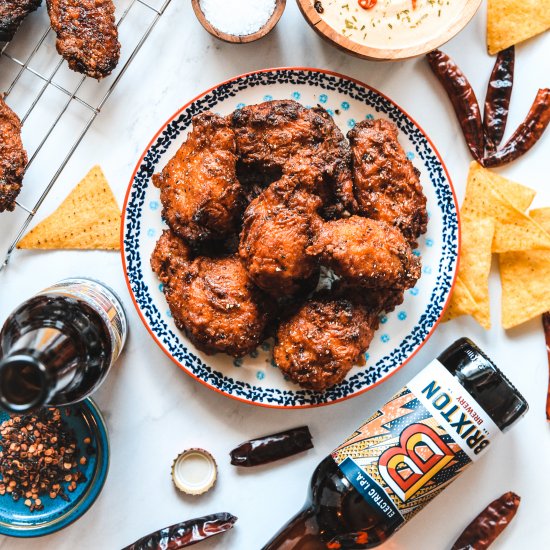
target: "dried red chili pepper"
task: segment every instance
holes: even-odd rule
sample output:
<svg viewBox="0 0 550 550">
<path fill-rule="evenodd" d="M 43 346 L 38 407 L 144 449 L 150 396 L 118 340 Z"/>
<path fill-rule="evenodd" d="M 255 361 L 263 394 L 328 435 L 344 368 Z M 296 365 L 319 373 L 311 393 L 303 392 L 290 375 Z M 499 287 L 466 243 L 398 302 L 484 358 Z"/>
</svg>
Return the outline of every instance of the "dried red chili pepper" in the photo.
<svg viewBox="0 0 550 550">
<path fill-rule="evenodd" d="M 502 140 L 504 134 L 508 116 L 510 100 L 513 86 L 515 55 L 515 48 L 512 46 L 499 52 L 490 77 L 485 100 L 483 124 L 486 141 L 486 149 L 490 151 L 495 150 Z"/>
<path fill-rule="evenodd" d="M 443 86 L 453 106 L 454 110 L 462 129 L 467 144 L 474 158 L 481 162 L 484 154 L 485 142 L 480 109 L 476 96 L 467 78 L 451 58 L 441 51 L 436 49 L 426 56 L 432 71 Z"/>
<path fill-rule="evenodd" d="M 125 550 L 177 550 L 192 545 L 205 539 L 222 533 L 232 528 L 237 520 L 237 518 L 227 513 L 218 513 L 190 520 L 170 526 L 150 534 L 138 540 L 132 544 L 122 549 Z"/>
<path fill-rule="evenodd" d="M 231 464 L 239 466 L 253 466 L 265 464 L 280 459 L 288 457 L 307 450 L 313 448 L 312 437 L 308 427 L 303 426 L 297 428 L 248 441 L 240 445 L 230 452 L 231 460 Z"/>
<path fill-rule="evenodd" d="M 543 313 L 543 327 L 545 332 L 545 336 L 547 352 L 548 356 L 549 369 L 550 371 L 550 312 Z M 546 412 L 547 421 L 550 420 L 550 379 L 547 393 Z"/>
<path fill-rule="evenodd" d="M 516 513 L 520 503 L 520 497 L 512 492 L 508 492 L 492 502 L 469 524 L 450 550 L 484 550 L 490 546 L 511 521 Z"/>
<path fill-rule="evenodd" d="M 546 88 L 538 91 L 537 95 L 525 120 L 521 123 L 505 145 L 497 151 L 491 152 L 483 159 L 482 164 L 486 167 L 494 167 L 506 164 L 515 160 L 532 148 L 541 136 L 550 122 L 550 89 Z"/>
</svg>

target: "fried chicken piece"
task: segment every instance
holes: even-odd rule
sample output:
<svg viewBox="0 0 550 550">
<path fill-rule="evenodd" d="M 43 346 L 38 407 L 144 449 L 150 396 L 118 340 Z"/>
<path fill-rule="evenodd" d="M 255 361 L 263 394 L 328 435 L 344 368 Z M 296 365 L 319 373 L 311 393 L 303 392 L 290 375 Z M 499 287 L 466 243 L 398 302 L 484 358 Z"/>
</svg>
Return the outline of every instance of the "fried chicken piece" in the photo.
<svg viewBox="0 0 550 550">
<path fill-rule="evenodd" d="M 327 126 L 327 121 L 313 110 L 304 108 L 297 102 L 290 100 L 276 100 L 248 106 L 236 110 L 232 115 L 232 122 L 236 135 L 239 156 L 246 165 L 253 165 L 260 171 L 268 173 L 273 172 L 279 174 L 288 160 L 306 147 L 319 147 L 331 131 Z"/>
<path fill-rule="evenodd" d="M 191 265 L 182 286 L 182 294 L 170 304 L 176 323 L 185 330 L 192 342 L 200 349 L 208 353 L 224 352 L 235 357 L 241 357 L 252 351 L 262 342 L 268 319 L 268 307 L 262 294 L 252 282 L 238 257 L 210 258 L 201 256 L 195 259 Z"/>
<path fill-rule="evenodd" d="M 245 197 L 245 203 L 248 204 L 254 199 L 266 188 L 275 181 L 271 178 L 266 178 L 265 175 L 260 173 L 244 163 L 238 158 L 237 161 L 237 168 L 236 170 L 237 178 L 242 187 Z"/>
<path fill-rule="evenodd" d="M 40 5 L 43 0 L 0 0 L 0 42 L 7 42 L 12 39 L 19 26 L 28 14 L 36 10 Z"/>
<path fill-rule="evenodd" d="M 419 172 L 407 157 L 398 140 L 398 130 L 395 124 L 386 120 L 362 120 L 347 134 L 352 148 L 354 188 L 358 208 L 356 212 L 374 219 L 384 221 L 400 229 L 413 248 L 417 247 L 416 240 L 421 234 L 426 233 L 427 223 L 426 199 L 419 180 Z"/>
<path fill-rule="evenodd" d="M 380 313 L 388 313 L 394 310 L 399 305 L 403 303 L 404 299 L 404 289 L 396 289 L 386 288 L 370 289 L 362 288 L 359 290 L 361 297 L 361 303 L 362 303 L 371 310 Z"/>
<path fill-rule="evenodd" d="M 276 297 L 297 293 L 313 277 L 318 276 L 318 268 L 316 260 L 305 252 L 311 241 L 316 223 L 320 223 L 317 212 L 321 205 L 321 199 L 296 187 L 296 183 L 287 177 L 283 178 L 269 187 L 250 203 L 244 214 L 244 220 L 239 249 L 239 255 L 250 276 L 261 289 Z"/>
<path fill-rule="evenodd" d="M 236 357 L 240 357 L 254 350 L 263 340 L 270 310 L 263 294 L 252 282 L 237 256 L 214 258 L 199 256 L 190 262 L 189 249 L 173 232 L 163 232 L 151 259 L 151 266 L 164 284 L 164 293 L 177 327 L 183 330 L 196 347 L 209 354 L 223 352 Z"/>
<path fill-rule="evenodd" d="M 340 219 L 323 223 L 314 238 L 313 243 L 307 250 L 307 254 L 318 258 L 322 265 L 332 268 L 336 274 L 342 277 L 346 283 L 373 289 L 390 289 L 401 290 L 413 287 L 420 276 L 420 259 L 414 255 L 410 246 L 400 231 L 387 223 L 358 216 L 353 216 L 347 219 Z"/>
<path fill-rule="evenodd" d="M 324 159 L 311 149 L 304 149 L 291 157 L 285 164 L 283 168 L 283 175 L 287 176 L 299 182 L 301 188 L 310 193 L 318 195 L 325 203 L 331 202 L 333 198 L 332 189 L 324 171 L 325 163 Z"/>
<path fill-rule="evenodd" d="M 9 211 L 13 211 L 15 206 L 16 199 L 21 189 L 24 174 L 28 159 L 27 154 L 23 146 L 21 138 L 21 123 L 19 118 L 6 104 L 0 94 L 0 212 Z"/>
<path fill-rule="evenodd" d="M 277 332 L 277 339 L 273 352 L 275 362 L 282 372 L 294 382 L 307 389 L 325 390 L 341 382 L 354 365 L 365 365 L 364 355 L 369 346 L 379 322 L 377 313 L 347 297 L 326 294 L 317 296 L 305 302 L 293 316 L 282 322 Z"/>
<path fill-rule="evenodd" d="M 354 208 L 348 199 L 345 206 L 340 199 L 339 193 L 334 189 L 334 181 L 338 180 L 332 175 L 329 176 L 326 169 L 327 164 L 324 158 L 315 151 L 310 149 L 305 149 L 292 157 L 285 165 L 283 169 L 283 176 L 289 176 L 302 189 L 321 198 L 323 206 L 321 213 L 324 219 L 334 219 L 345 215 L 349 215 L 349 211 Z M 347 165 L 341 164 L 348 169 Z"/>
<path fill-rule="evenodd" d="M 308 109 L 291 100 L 277 100 L 244 107 L 234 112 L 232 116 L 232 123 L 235 130 L 237 142 L 237 151 L 241 162 L 273 181 L 279 178 L 284 170 L 285 175 L 293 176 L 296 172 L 300 173 L 308 191 L 317 193 L 326 200 L 330 196 L 336 198 L 346 209 L 355 206 L 350 166 L 351 156 L 349 145 L 329 114 L 323 109 L 319 107 Z M 301 159 L 287 168 L 286 164 L 299 155 Z M 306 175 L 309 170 L 314 171 L 310 178 Z"/>
<path fill-rule="evenodd" d="M 115 21 L 115 7 L 112 0 L 47 0 L 47 6 L 52 28 L 56 33 L 57 37 L 56 47 L 59 54 L 66 59 L 70 68 L 75 71 L 99 80 L 111 74 L 118 63 L 120 55 L 120 44 L 118 40 L 118 31 Z"/>
<path fill-rule="evenodd" d="M 185 274 L 185 270 L 191 262 L 192 255 L 190 249 L 183 240 L 179 239 L 171 230 L 164 230 L 161 236 L 157 242 L 153 253 L 151 257 L 151 267 L 163 284 L 170 284 L 171 280 L 179 275 Z"/>
<path fill-rule="evenodd" d="M 163 208 L 163 215 L 173 231 L 191 245 L 197 245 L 207 240 L 224 238 L 237 231 L 244 204 L 243 190 L 236 177 L 235 135 L 226 119 L 209 111 L 193 117 L 193 128 L 176 154 L 168 163 L 161 173 L 153 176 L 153 184 L 160 189 Z"/>
<path fill-rule="evenodd" d="M 404 301 L 404 289 L 381 288 L 371 289 L 347 284 L 342 278 L 332 283 L 331 291 L 337 295 L 351 297 L 355 302 L 360 303 L 372 312 L 383 313 L 388 313 L 392 311 Z"/>
</svg>

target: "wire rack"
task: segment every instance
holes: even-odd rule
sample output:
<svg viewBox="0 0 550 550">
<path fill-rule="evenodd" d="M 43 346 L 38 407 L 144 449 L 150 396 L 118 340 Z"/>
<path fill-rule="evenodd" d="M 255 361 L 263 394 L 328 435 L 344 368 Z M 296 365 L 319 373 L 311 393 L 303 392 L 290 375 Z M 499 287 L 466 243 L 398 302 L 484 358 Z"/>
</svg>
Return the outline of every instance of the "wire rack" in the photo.
<svg viewBox="0 0 550 550">
<path fill-rule="evenodd" d="M 0 52 L 0 94 L 3 87 L 5 99 L 18 114 L 23 125 L 23 141 L 29 155 L 23 190 L 29 185 L 28 180 L 32 177 L 33 196 L 24 199 L 19 197 L 15 207 L 24 213 L 14 227 L 14 237 L 0 266 L 0 271 L 7 267 L 13 252 L 37 212 L 108 99 L 172 0 L 150 0 L 114 0 L 119 16 L 117 23 L 122 49 L 122 56 L 118 66 L 111 76 L 99 82 L 70 71 L 65 61 L 54 52 L 55 36 L 44 13 L 30 15 L 35 19 L 27 24 L 32 28 L 19 30 L 13 41 L 2 45 Z M 57 146 L 60 142 L 59 129 L 64 118 L 71 118 L 71 140 L 62 140 L 65 145 L 63 149 Z M 43 178 L 43 168 L 39 166 L 42 157 L 46 157 L 52 167 L 45 186 L 37 187 L 35 182 Z M 51 116 L 46 124 L 35 127 L 30 119 L 40 110 Z M 38 37 L 37 42 L 17 42 L 19 32 Z M 25 139 L 25 131 L 30 124 L 32 143 L 29 148 Z M 133 47 L 126 49 L 125 30 Z M 12 98 L 25 97 L 14 107 Z M 52 91 L 57 98 L 52 102 Z M 18 87 L 24 89 L 19 94 Z M 9 84 L 5 84 L 7 75 Z"/>
</svg>

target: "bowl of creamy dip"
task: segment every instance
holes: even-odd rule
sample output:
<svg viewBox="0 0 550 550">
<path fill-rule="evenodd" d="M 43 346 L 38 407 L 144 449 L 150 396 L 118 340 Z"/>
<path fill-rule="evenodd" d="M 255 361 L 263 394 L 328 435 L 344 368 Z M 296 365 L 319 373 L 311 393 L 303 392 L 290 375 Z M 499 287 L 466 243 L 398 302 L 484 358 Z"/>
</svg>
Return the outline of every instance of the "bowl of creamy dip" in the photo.
<svg viewBox="0 0 550 550">
<path fill-rule="evenodd" d="M 463 29 L 472 18 L 481 4 L 481 0 L 296 0 L 305 18 L 315 31 L 334 45 L 358 57 L 373 60 L 395 60 L 406 59 L 426 53 L 442 45 Z"/>
</svg>

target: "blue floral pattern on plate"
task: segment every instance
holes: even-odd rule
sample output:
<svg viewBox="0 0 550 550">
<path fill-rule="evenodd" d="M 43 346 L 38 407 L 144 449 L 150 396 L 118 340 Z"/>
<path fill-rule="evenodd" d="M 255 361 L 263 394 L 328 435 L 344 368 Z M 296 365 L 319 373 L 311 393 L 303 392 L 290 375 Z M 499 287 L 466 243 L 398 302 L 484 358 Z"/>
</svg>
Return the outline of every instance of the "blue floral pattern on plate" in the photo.
<svg viewBox="0 0 550 550">
<path fill-rule="evenodd" d="M 418 125 L 395 104 L 375 90 L 341 75 L 316 70 L 292 69 L 274 69 L 241 76 L 223 84 L 183 107 L 159 133 L 156 139 L 139 162 L 130 187 L 124 214 L 124 236 L 123 261 L 130 289 L 142 319 L 161 348 L 185 371 L 206 385 L 238 399 L 260 405 L 280 407 L 304 407 L 331 403 L 361 393 L 393 373 L 419 349 L 437 324 L 450 293 L 456 272 L 458 245 L 458 226 L 457 207 L 448 176 L 436 150 Z M 144 206 L 159 200 L 158 190 L 151 184 L 151 176 L 162 168 L 182 143 L 195 115 L 209 109 L 225 114 L 243 106 L 261 102 L 267 95 L 276 99 L 294 98 L 306 105 L 323 105 L 345 133 L 349 128 L 348 122 L 381 117 L 391 120 L 398 126 L 401 143 L 420 172 L 431 215 L 427 234 L 420 238 L 418 252 L 422 256 L 423 274 L 416 287 L 408 292 L 399 311 L 388 314 L 383 333 L 374 339 L 369 349 L 366 367 L 354 367 L 342 383 L 324 392 L 304 390 L 283 378 L 277 369 L 264 369 L 271 363 L 270 346 L 260 346 L 255 353 L 236 361 L 222 354 L 210 356 L 196 350 L 167 314 L 166 303 L 149 265 L 149 258 L 154 246 L 154 239 L 146 238 L 148 229 L 155 229 L 158 236 L 165 226 L 158 213 Z"/>
</svg>

